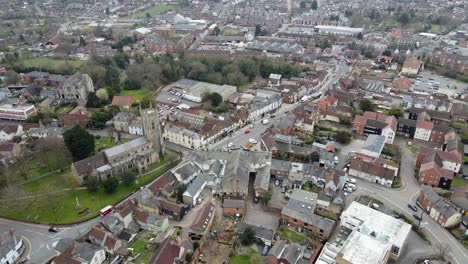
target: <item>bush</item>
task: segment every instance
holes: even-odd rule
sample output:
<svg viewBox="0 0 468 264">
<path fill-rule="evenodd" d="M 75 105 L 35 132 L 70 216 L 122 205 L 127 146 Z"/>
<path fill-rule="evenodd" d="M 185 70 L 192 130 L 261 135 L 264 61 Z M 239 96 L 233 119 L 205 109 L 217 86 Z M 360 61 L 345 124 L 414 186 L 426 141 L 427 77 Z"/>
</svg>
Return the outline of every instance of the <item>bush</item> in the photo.
<svg viewBox="0 0 468 264">
<path fill-rule="evenodd" d="M 186 253 L 185 258 L 186 261 L 190 263 L 192 262 L 192 253 Z"/>
<path fill-rule="evenodd" d="M 346 131 L 337 131 L 334 137 L 339 143 L 344 144 L 348 144 L 350 143 L 352 138 L 352 134 Z"/>
<path fill-rule="evenodd" d="M 248 246 L 254 243 L 255 241 L 255 235 L 253 230 L 249 227 L 248 226 L 240 236 L 241 242 L 243 245 Z"/>
<path fill-rule="evenodd" d="M 119 183 L 118 179 L 115 177 L 110 177 L 102 183 L 104 190 L 107 194 L 111 194 L 115 192 L 117 190 Z"/>
<path fill-rule="evenodd" d="M 135 182 L 136 178 L 136 174 L 132 171 L 128 171 L 121 174 L 120 177 L 122 181 L 122 183 L 126 186 L 130 186 Z"/>
<path fill-rule="evenodd" d="M 91 192 L 97 192 L 99 189 L 99 180 L 95 177 L 88 177 L 85 182 L 85 185 L 88 191 Z"/>
</svg>

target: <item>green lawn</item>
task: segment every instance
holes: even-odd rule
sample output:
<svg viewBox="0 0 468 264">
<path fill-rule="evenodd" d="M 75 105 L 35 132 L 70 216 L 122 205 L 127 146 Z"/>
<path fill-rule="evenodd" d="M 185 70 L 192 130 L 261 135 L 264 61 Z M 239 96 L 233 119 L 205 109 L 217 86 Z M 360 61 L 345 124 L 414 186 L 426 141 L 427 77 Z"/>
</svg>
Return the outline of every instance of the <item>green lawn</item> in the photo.
<svg viewBox="0 0 468 264">
<path fill-rule="evenodd" d="M 419 152 L 419 148 L 417 146 L 411 145 L 412 146 L 407 145 L 407 147 L 411 152 L 415 158 L 416 158 Z"/>
<path fill-rule="evenodd" d="M 75 108 L 71 105 L 65 105 L 67 106 L 62 106 L 58 108 L 55 110 L 56 114 L 66 114 L 73 110 Z"/>
<path fill-rule="evenodd" d="M 154 15 L 158 15 L 168 11 L 174 10 L 175 8 L 174 6 L 168 5 L 160 5 L 155 7 L 149 8 L 129 16 L 125 17 L 126 18 L 146 18 L 146 15 L 147 13 L 153 16 Z"/>
<path fill-rule="evenodd" d="M 231 257 L 230 263 L 233 264 L 256 264 L 260 263 L 260 258 L 258 252 L 250 248 L 249 247 L 248 253 L 245 255 L 235 255 Z"/>
<path fill-rule="evenodd" d="M 454 178 L 451 184 L 451 187 L 457 187 L 464 186 L 468 184 L 468 181 L 462 178 Z"/>
<path fill-rule="evenodd" d="M 96 152 L 100 150 L 100 149 L 109 148 L 115 146 L 117 143 L 114 139 L 113 137 L 101 137 L 99 138 L 95 138 L 95 150 Z M 120 141 L 120 143 L 124 143 L 129 141 L 130 139 L 125 138 L 121 138 Z"/>
<path fill-rule="evenodd" d="M 111 195 L 104 193 L 102 189 L 95 193 L 91 193 L 86 190 L 77 190 L 66 192 L 54 192 L 31 198 L 8 202 L 0 203 L 0 216 L 18 220 L 40 222 L 44 223 L 67 224 L 89 219 L 99 214 L 99 210 L 108 205 L 112 205 L 122 200 L 137 189 L 158 177 L 171 168 L 175 164 L 168 164 L 154 172 L 139 177 L 137 182 L 131 186 L 119 185 L 117 191 Z M 66 181 L 62 181 L 56 175 L 49 178 L 44 178 L 30 184 L 26 184 L 26 189 L 34 191 L 49 185 L 53 185 L 54 190 L 59 190 L 67 185 Z M 77 199 L 81 206 L 81 210 L 76 210 Z M 79 212 L 86 210 L 87 214 L 79 214 Z"/>
<path fill-rule="evenodd" d="M 431 28 L 427 31 L 430 33 L 436 33 L 436 34 L 441 32 L 444 28 L 440 25 L 431 25 Z"/>
<path fill-rule="evenodd" d="M 146 89 L 139 89 L 137 90 L 121 90 L 120 95 L 123 96 L 131 96 L 135 98 L 135 100 L 140 101 L 144 98 L 148 96 L 150 96 L 150 91 Z"/>
<path fill-rule="evenodd" d="M 77 179 L 72 176 L 70 169 L 67 169 L 61 172 L 55 172 L 51 174 L 33 181 L 27 183 L 22 185 L 23 191 L 28 194 L 35 194 L 43 192 L 47 190 L 49 186 L 54 186 L 54 188 L 62 189 L 69 188 L 78 187 Z"/>
<path fill-rule="evenodd" d="M 30 67 L 40 69 L 44 71 L 52 71 L 59 72 L 63 70 L 65 68 L 72 67 L 74 68 L 73 72 L 79 69 L 86 61 L 80 60 L 63 60 L 48 58 L 27 58 L 29 59 L 24 59 L 20 60 L 17 64 L 23 65 L 26 67 Z"/>
<path fill-rule="evenodd" d="M 146 248 L 147 243 L 149 239 L 147 235 L 140 235 L 138 240 L 134 241 L 133 243 L 129 245 L 129 248 L 133 248 L 135 250 L 134 251 L 131 256 L 135 256 L 139 254 L 140 254 L 133 262 L 133 263 L 140 264 L 144 264 L 149 263 L 154 253 L 154 251 L 152 251 Z"/>
<path fill-rule="evenodd" d="M 284 229 L 277 231 L 278 236 L 293 241 L 293 242 L 304 243 L 307 241 L 307 238 L 303 235 L 289 229 Z"/>
</svg>

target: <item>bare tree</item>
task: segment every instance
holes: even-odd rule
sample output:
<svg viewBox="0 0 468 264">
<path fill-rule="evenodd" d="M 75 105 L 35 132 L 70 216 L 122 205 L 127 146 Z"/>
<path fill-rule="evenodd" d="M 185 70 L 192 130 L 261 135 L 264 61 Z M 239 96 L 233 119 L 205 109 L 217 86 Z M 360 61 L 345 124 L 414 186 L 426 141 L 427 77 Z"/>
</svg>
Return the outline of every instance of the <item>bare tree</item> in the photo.
<svg viewBox="0 0 468 264">
<path fill-rule="evenodd" d="M 49 172 L 50 171 L 56 170 L 67 166 L 71 159 L 71 156 L 63 141 L 57 138 L 43 138 L 45 139 L 40 139 L 36 141 L 35 148 L 39 156 L 40 156 L 42 161 L 47 167 Z"/>
</svg>

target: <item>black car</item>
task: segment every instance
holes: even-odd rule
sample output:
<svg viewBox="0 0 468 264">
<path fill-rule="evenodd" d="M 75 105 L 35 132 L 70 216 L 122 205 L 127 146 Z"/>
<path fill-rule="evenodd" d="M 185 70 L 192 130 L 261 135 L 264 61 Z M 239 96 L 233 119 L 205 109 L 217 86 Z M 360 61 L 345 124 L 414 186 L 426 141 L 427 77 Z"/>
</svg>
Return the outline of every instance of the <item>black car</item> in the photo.
<svg viewBox="0 0 468 264">
<path fill-rule="evenodd" d="M 417 214 L 413 214 L 413 217 L 418 220 L 421 221 L 422 220 L 421 216 Z"/>
<path fill-rule="evenodd" d="M 415 205 L 411 204 L 408 204 L 408 207 L 415 212 L 419 211 L 418 210 L 418 209 Z"/>
<path fill-rule="evenodd" d="M 50 226 L 52 227 L 49 227 L 48 231 L 50 232 L 57 233 L 58 232 L 58 228 L 54 226 Z"/>
</svg>

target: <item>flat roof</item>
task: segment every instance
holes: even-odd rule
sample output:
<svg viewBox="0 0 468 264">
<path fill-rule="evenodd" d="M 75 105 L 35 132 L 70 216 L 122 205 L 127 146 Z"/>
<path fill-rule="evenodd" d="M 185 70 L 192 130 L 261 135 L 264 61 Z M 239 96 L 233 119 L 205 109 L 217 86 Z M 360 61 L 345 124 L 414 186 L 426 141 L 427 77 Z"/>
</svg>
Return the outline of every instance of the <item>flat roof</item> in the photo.
<svg viewBox="0 0 468 264">
<path fill-rule="evenodd" d="M 346 243 L 340 251 L 339 255 L 345 260 L 351 263 L 381 264 L 385 262 L 386 257 L 389 253 L 391 249 L 392 244 L 379 241 L 368 235 L 356 231 L 352 232 Z"/>
<path fill-rule="evenodd" d="M 361 227 L 365 227 L 366 230 L 370 230 L 383 236 L 387 236 L 390 243 L 400 248 L 402 247 L 411 229 L 411 225 L 408 224 L 391 216 L 378 211 L 354 201 L 353 201 L 349 207 L 341 214 L 341 223 L 345 223 L 354 222 L 354 223 L 361 222 Z"/>
</svg>

